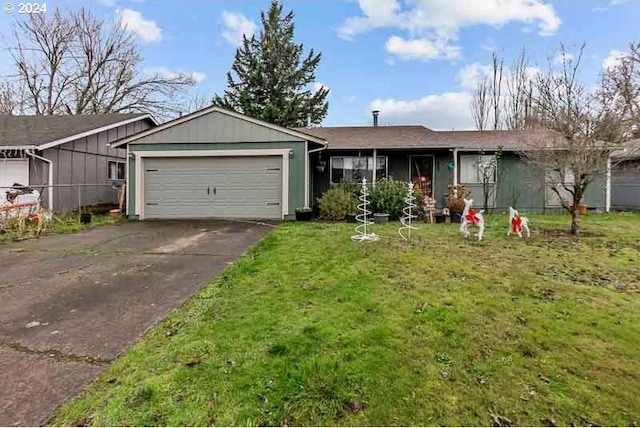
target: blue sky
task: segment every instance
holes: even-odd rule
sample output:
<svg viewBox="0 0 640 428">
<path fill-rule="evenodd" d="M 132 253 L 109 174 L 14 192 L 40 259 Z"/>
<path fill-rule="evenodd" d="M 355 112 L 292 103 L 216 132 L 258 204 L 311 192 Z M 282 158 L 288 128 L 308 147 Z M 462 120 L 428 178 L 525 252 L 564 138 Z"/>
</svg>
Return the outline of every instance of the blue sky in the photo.
<svg viewBox="0 0 640 428">
<path fill-rule="evenodd" d="M 370 110 L 381 109 L 381 124 L 421 124 L 437 129 L 470 129 L 473 125 L 469 109 L 469 101 L 474 84 L 486 72 L 493 48 L 503 53 L 508 65 L 524 45 L 534 66 L 546 67 L 547 58 L 554 55 L 561 41 L 571 50 L 583 42 L 587 43 L 583 77 L 588 84 L 594 84 L 605 63 L 610 63 L 633 40 L 639 40 L 640 0 L 576 1 L 514 0 L 289 0 L 284 2 L 285 10 L 294 9 L 297 41 L 324 54 L 318 73 L 318 82 L 330 88 L 330 109 L 324 125 L 365 125 L 371 122 Z M 170 1 L 166 0 L 56 0 L 47 2 L 48 14 L 57 6 L 65 8 L 89 7 L 97 15 L 109 19 L 121 17 L 138 37 L 144 57 L 144 68 L 159 70 L 169 73 L 180 71 L 192 73 L 200 81 L 192 93 L 208 97 L 225 88 L 225 75 L 231 64 L 240 34 L 259 30 L 259 12 L 269 6 L 269 0 Z M 0 31 L 6 35 L 16 14 L 0 16 Z M 0 59 L 0 70 L 7 67 L 6 56 Z"/>
</svg>

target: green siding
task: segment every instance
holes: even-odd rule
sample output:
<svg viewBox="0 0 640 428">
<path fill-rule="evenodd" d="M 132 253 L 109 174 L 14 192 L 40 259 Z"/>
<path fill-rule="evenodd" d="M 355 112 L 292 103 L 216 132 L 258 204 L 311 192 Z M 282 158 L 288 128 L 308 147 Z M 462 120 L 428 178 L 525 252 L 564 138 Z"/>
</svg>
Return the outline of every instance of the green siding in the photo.
<svg viewBox="0 0 640 428">
<path fill-rule="evenodd" d="M 305 147 L 304 142 L 267 142 L 263 143 L 217 143 L 209 144 L 205 143 L 185 144 L 178 143 L 164 144 L 160 143 L 156 144 L 137 144 L 133 143 L 128 146 L 131 153 L 147 151 L 167 151 L 190 150 L 240 150 L 263 149 L 291 149 L 293 152 L 293 156 L 289 158 L 289 217 L 295 217 L 295 208 L 304 206 L 304 169 Z M 129 185 L 128 206 L 127 211 L 129 216 L 134 216 L 135 198 L 135 159 L 129 159 Z"/>
<path fill-rule="evenodd" d="M 556 206 L 546 206 L 546 189 L 544 181 L 544 174 L 539 170 L 527 165 L 515 153 L 503 153 L 500 163 L 498 175 L 499 181 L 494 211 L 505 211 L 511 206 L 515 207 L 524 212 L 539 212 L 560 210 L 563 208 Z M 605 196 L 604 179 L 597 179 L 588 186 L 584 201 L 590 209 L 605 210 Z M 481 209 L 483 196 L 482 186 L 478 184 L 470 184 L 462 183 L 470 190 L 475 201 L 475 206 Z"/>
</svg>

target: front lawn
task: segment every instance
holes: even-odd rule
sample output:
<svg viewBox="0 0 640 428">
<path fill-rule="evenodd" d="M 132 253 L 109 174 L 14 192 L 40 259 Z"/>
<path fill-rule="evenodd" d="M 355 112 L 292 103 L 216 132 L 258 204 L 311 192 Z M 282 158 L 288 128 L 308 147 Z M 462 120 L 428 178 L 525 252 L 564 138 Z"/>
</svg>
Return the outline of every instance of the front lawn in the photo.
<svg viewBox="0 0 640 428">
<path fill-rule="evenodd" d="M 399 240 L 396 223 L 373 229 L 383 237 L 378 243 L 351 243 L 352 224 L 286 223 L 278 227 L 250 252 L 149 333 L 145 339 L 119 359 L 82 396 L 60 409 L 53 424 L 134 425 L 463 425 L 636 425 L 640 420 L 640 216 L 628 214 L 588 215 L 582 239 L 568 238 L 557 230 L 570 224 L 566 216 L 532 217 L 533 237 L 528 241 L 505 237 L 507 216 L 489 216 L 485 242 L 464 241 L 454 225 L 422 225 L 410 243 Z"/>
</svg>

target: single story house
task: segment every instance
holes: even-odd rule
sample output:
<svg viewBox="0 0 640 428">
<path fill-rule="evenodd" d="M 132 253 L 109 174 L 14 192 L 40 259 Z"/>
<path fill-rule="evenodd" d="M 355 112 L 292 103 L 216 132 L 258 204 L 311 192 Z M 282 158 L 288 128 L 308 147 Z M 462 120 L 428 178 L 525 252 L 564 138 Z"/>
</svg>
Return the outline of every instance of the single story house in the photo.
<svg viewBox="0 0 640 428">
<path fill-rule="evenodd" d="M 295 217 L 295 208 L 315 205 L 319 197 L 332 185 L 344 180 L 358 180 L 365 176 L 373 184 L 384 176 L 418 183 L 424 193 L 436 198 L 439 207 L 444 206 L 444 196 L 450 184 L 464 184 L 471 191 L 477 207 L 481 207 L 482 191 L 477 163 L 491 157 L 498 148 L 503 149 L 500 165 L 490 185 L 497 187 L 490 206 L 500 211 L 514 205 L 524 212 L 536 212 L 561 208 L 547 175 L 526 166 L 517 154 L 526 138 L 543 138 L 538 134 L 522 131 L 435 131 L 422 126 L 379 126 L 345 127 L 286 128 L 216 107 L 209 107 L 111 143 L 112 147 L 127 151 L 127 212 L 130 217 L 142 219 L 175 218 L 244 218 L 287 219 Z M 606 181 L 604 177 L 589 188 L 585 200 L 590 209 L 608 210 Z"/>
<path fill-rule="evenodd" d="M 371 182 L 387 177 L 413 182 L 427 195 L 436 199 L 437 207 L 445 207 L 445 195 L 449 185 L 462 184 L 469 190 L 477 208 L 482 208 L 483 194 L 483 182 L 478 165 L 491 160 L 500 149 L 501 157 L 494 175 L 487 183 L 490 188 L 489 207 L 502 212 L 513 206 L 524 212 L 542 212 L 562 209 L 557 194 L 550 188 L 555 184 L 551 176 L 526 165 L 518 154 L 528 142 L 546 138 L 544 133 L 531 131 L 435 131 L 422 126 L 378 126 L 375 118 L 373 126 L 347 127 L 318 127 L 298 130 L 328 140 L 327 150 L 312 153 L 313 194 L 316 199 L 331 186 L 343 180 L 359 180 L 364 176 Z M 603 173 L 603 178 L 590 184 L 583 201 L 590 210 L 609 211 L 607 180 Z"/>
<path fill-rule="evenodd" d="M 117 193 L 112 186 L 122 186 L 125 180 L 125 168 L 126 150 L 110 147 L 109 143 L 157 125 L 149 114 L 104 114 L 106 115 L 24 116 L 0 115 L 0 192 L 5 192 L 16 183 L 38 190 L 42 195 L 42 205 L 56 212 L 71 211 L 78 208 L 79 203 L 83 206 L 117 202 Z"/>
<path fill-rule="evenodd" d="M 622 151 L 616 153 L 613 157 L 614 168 L 613 166 L 611 181 L 612 183 L 612 208 L 616 210 L 640 210 L 640 137 L 626 142 Z"/>
</svg>

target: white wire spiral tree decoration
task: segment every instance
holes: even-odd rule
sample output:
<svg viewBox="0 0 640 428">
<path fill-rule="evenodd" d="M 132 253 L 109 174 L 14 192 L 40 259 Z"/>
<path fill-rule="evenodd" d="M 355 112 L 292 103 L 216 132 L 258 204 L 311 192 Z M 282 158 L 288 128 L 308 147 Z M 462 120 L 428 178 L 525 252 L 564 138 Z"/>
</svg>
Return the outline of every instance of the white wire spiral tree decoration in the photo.
<svg viewBox="0 0 640 428">
<path fill-rule="evenodd" d="M 398 230 L 399 235 L 405 240 L 409 240 L 411 237 L 411 231 L 419 229 L 413 225 L 413 219 L 418 217 L 414 214 L 414 210 L 418 207 L 415 202 L 416 199 L 414 191 L 414 183 L 410 182 L 409 181 L 407 194 L 404 201 L 406 205 L 403 209 L 403 216 L 400 220 L 401 226 Z"/>
<path fill-rule="evenodd" d="M 374 224 L 367 217 L 372 213 L 369 209 L 369 202 L 368 198 L 369 196 L 366 178 L 363 178 L 360 192 L 358 208 L 359 212 L 356 219 L 359 224 L 355 228 L 356 234 L 351 236 L 351 240 L 359 242 L 368 241 L 370 242 L 379 240 L 379 236 L 374 233 L 368 233 L 367 228 L 369 225 Z"/>
</svg>

